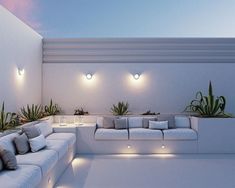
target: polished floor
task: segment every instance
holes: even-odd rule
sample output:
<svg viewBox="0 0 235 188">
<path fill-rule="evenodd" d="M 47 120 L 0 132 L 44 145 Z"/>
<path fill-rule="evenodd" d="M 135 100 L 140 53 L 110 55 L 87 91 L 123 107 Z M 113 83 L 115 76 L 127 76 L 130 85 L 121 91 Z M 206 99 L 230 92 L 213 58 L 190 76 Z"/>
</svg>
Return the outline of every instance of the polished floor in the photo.
<svg viewBox="0 0 235 188">
<path fill-rule="evenodd" d="M 141 188 L 235 188 L 235 155 L 168 155 L 161 154 L 163 155 L 93 155 L 95 156 L 88 155 L 78 156 L 76 157 L 60 179 L 55 187 L 60 188 Z"/>
</svg>

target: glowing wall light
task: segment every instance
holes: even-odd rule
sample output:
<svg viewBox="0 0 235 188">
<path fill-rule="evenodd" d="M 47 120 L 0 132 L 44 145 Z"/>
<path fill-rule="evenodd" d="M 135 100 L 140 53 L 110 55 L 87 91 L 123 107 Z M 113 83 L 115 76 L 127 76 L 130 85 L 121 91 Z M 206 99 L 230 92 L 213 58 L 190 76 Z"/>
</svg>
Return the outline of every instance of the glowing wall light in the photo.
<svg viewBox="0 0 235 188">
<path fill-rule="evenodd" d="M 18 68 L 18 70 L 17 71 L 19 76 L 23 76 L 25 71 L 24 70 L 23 68 Z"/>
<path fill-rule="evenodd" d="M 91 73 L 87 73 L 86 76 L 87 80 L 91 80 L 93 76 Z"/>
<path fill-rule="evenodd" d="M 137 73 L 133 75 L 133 77 L 136 81 L 137 80 L 140 78 L 140 74 L 138 73 Z"/>
</svg>

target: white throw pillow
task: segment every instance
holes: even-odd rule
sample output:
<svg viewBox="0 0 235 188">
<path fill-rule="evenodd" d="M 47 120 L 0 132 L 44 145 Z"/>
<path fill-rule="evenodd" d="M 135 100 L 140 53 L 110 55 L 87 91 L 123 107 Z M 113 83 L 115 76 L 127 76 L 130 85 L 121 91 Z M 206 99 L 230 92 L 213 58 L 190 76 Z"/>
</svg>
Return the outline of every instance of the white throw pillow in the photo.
<svg viewBox="0 0 235 188">
<path fill-rule="evenodd" d="M 53 131 L 53 129 L 50 123 L 46 121 L 43 121 L 37 124 L 35 124 L 35 128 L 36 127 L 40 130 L 41 134 L 43 134 L 44 137 L 46 137 L 52 133 Z"/>
<path fill-rule="evenodd" d="M 45 138 L 42 134 L 37 137 L 30 139 L 29 140 L 30 147 L 32 152 L 36 152 L 45 147 L 46 145 L 46 140 Z"/>
<path fill-rule="evenodd" d="M 97 122 L 96 123 L 98 128 L 103 128 L 103 117 L 97 117 Z"/>
<path fill-rule="evenodd" d="M 175 127 L 178 128 L 190 128 L 191 127 L 190 124 L 190 118 L 187 116 L 175 116 Z"/>
<path fill-rule="evenodd" d="M 168 121 L 149 121 L 149 129 L 159 129 L 163 130 L 164 129 L 168 129 Z"/>
<path fill-rule="evenodd" d="M 128 120 L 129 124 L 129 128 L 142 128 L 143 127 L 142 123 L 143 121 L 143 117 L 129 117 Z"/>
</svg>

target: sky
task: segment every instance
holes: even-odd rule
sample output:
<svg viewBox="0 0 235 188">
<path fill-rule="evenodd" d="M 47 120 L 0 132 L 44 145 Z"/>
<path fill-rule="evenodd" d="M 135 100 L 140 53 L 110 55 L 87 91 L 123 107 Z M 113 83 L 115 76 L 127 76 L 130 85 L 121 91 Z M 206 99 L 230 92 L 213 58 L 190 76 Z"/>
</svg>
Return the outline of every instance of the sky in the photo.
<svg viewBox="0 0 235 188">
<path fill-rule="evenodd" d="M 24 22 L 33 28 L 40 34 L 46 38 L 80 38 L 103 37 L 235 37 L 235 0 L 0 0 L 0 4 L 6 8 Z"/>
</svg>

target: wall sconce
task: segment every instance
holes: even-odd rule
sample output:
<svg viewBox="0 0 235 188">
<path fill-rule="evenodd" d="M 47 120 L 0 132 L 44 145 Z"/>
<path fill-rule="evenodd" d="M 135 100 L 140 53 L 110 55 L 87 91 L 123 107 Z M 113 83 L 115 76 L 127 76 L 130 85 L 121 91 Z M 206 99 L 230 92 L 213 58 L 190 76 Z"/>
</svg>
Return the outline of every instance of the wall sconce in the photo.
<svg viewBox="0 0 235 188">
<path fill-rule="evenodd" d="M 133 77 L 136 81 L 137 80 L 140 78 L 140 74 L 138 73 L 137 73 L 133 75 Z"/>
<path fill-rule="evenodd" d="M 89 80 L 91 80 L 93 76 L 91 73 L 87 73 L 89 74 L 86 74 L 86 78 Z"/>
<path fill-rule="evenodd" d="M 18 74 L 19 76 L 23 76 L 24 74 L 24 69 L 22 68 L 18 68 Z"/>
</svg>

